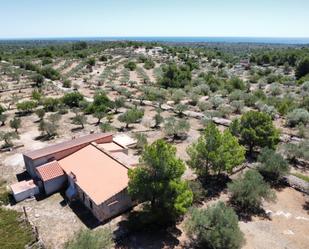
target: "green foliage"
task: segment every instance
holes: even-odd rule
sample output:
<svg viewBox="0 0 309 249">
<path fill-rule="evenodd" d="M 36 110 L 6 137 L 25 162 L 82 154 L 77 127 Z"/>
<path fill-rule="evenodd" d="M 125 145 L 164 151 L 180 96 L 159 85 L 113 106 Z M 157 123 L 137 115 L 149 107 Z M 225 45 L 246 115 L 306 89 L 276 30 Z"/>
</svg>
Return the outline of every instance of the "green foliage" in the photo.
<svg viewBox="0 0 309 249">
<path fill-rule="evenodd" d="M 1 114 L 7 110 L 1 105 L 0 106 L 0 114 Z"/>
<path fill-rule="evenodd" d="M 43 75 L 39 74 L 35 74 L 32 79 L 35 83 L 37 87 L 41 87 L 43 84 L 45 79 L 44 79 Z"/>
<path fill-rule="evenodd" d="M 230 173 L 232 172 L 233 168 L 241 164 L 245 159 L 245 149 L 238 144 L 237 138 L 232 135 L 229 130 L 225 130 L 222 134 L 217 128 L 214 123 L 209 123 L 206 127 L 204 133 L 200 137 L 197 142 L 188 147 L 187 152 L 190 158 L 187 163 L 192 168 L 196 170 L 199 175 L 203 176 L 208 175 L 210 169 L 215 173 L 219 174 L 223 171 Z"/>
<path fill-rule="evenodd" d="M 268 148 L 263 148 L 258 158 L 258 162 L 260 163 L 258 167 L 258 171 L 267 179 L 272 181 L 276 183 L 277 182 L 284 176 L 288 174 L 289 172 L 289 165 L 285 159 L 279 154 L 275 152 L 275 151 Z"/>
<path fill-rule="evenodd" d="M 97 91 L 94 96 L 94 101 L 89 105 L 85 108 L 85 113 L 94 113 L 98 112 L 107 113 L 107 112 L 113 105 L 113 104 L 108 97 L 104 91 Z"/>
<path fill-rule="evenodd" d="M 17 134 L 18 132 L 18 130 L 21 126 L 21 119 L 19 118 L 14 117 L 11 121 L 10 119 L 10 127 L 16 130 L 15 131 Z"/>
<path fill-rule="evenodd" d="M 193 196 L 186 182 L 182 181 L 181 177 L 185 170 L 185 164 L 180 159 L 176 158 L 176 148 L 162 140 L 157 140 L 152 144 L 145 147 L 140 160 L 141 166 L 129 170 L 129 183 L 128 190 L 133 199 L 137 200 L 140 202 L 150 202 L 150 209 L 154 215 L 161 215 L 162 220 L 157 220 L 158 223 L 165 223 L 169 220 L 173 220 L 186 212 L 187 208 L 191 205 Z"/>
<path fill-rule="evenodd" d="M 297 108 L 287 114 L 287 122 L 290 127 L 295 127 L 295 126 L 300 124 L 307 125 L 309 122 L 309 112 L 305 109 L 301 108 Z"/>
<path fill-rule="evenodd" d="M 106 122 L 100 124 L 100 128 L 102 132 L 109 132 L 114 130 L 114 127 L 110 124 Z"/>
<path fill-rule="evenodd" d="M 87 65 L 91 66 L 95 66 L 96 61 L 95 58 L 92 57 L 88 59 L 86 63 L 87 63 Z"/>
<path fill-rule="evenodd" d="M 265 147 L 274 148 L 279 141 L 279 132 L 273 125 L 271 117 L 267 113 L 252 111 L 250 111 L 242 115 L 240 122 L 238 120 L 233 122 L 239 122 L 238 131 L 234 130 L 233 133 L 239 134 L 241 144 L 246 145 L 248 148 L 250 154 L 255 147 Z M 235 124 L 233 124 L 232 127 L 235 128 Z"/>
<path fill-rule="evenodd" d="M 129 124 L 135 123 L 142 118 L 144 114 L 144 110 L 136 108 L 134 108 L 127 110 L 125 113 L 121 114 L 118 118 L 119 121 L 125 123 L 127 129 L 129 126 Z"/>
<path fill-rule="evenodd" d="M 130 70 L 130 71 L 134 71 L 136 68 L 137 67 L 135 62 L 131 61 L 127 62 L 124 66 L 126 68 Z"/>
<path fill-rule="evenodd" d="M 78 91 L 74 91 L 76 92 L 66 93 L 62 98 L 62 102 L 66 105 L 72 108 L 75 107 L 79 107 L 79 103 L 84 99 L 84 96 L 80 93 Z"/>
<path fill-rule="evenodd" d="M 51 67 L 45 67 L 41 69 L 40 73 L 46 78 L 53 80 L 59 80 L 60 78 L 60 73 L 55 69 Z"/>
<path fill-rule="evenodd" d="M 238 218 L 236 214 L 232 208 L 228 207 L 222 202 L 218 202 L 218 203 L 206 209 L 199 209 L 195 208 L 191 210 L 190 216 L 188 220 L 185 225 L 186 232 L 192 240 L 196 247 L 200 248 L 219 249 L 240 249 L 245 242 L 243 233 L 241 231 L 238 224 Z"/>
<path fill-rule="evenodd" d="M 4 126 L 6 121 L 8 117 L 8 115 L 6 114 L 0 114 L 0 118 L 1 126 Z"/>
<path fill-rule="evenodd" d="M 63 87 L 66 88 L 71 88 L 72 87 L 72 83 L 71 80 L 67 79 L 66 78 L 63 82 Z"/>
<path fill-rule="evenodd" d="M 161 111 L 162 110 L 158 109 L 156 115 L 155 113 L 154 119 L 155 123 L 154 128 L 158 128 L 159 126 L 163 121 L 163 117 L 161 115 Z"/>
<path fill-rule="evenodd" d="M 113 106 L 115 110 L 115 113 L 118 113 L 118 109 L 125 106 L 125 100 L 127 100 L 123 97 L 119 97 L 115 99 L 113 103 Z"/>
<path fill-rule="evenodd" d="M 178 67 L 176 63 L 171 63 L 163 67 L 163 75 L 161 79 L 159 81 L 159 85 L 160 85 L 166 88 L 183 88 L 183 87 L 191 82 L 191 72 L 189 67 L 187 66 L 179 66 Z"/>
<path fill-rule="evenodd" d="M 309 74 L 309 57 L 305 57 L 307 58 L 302 59 L 298 64 L 295 71 L 295 75 L 297 79 L 299 79 L 308 74 Z"/>
<path fill-rule="evenodd" d="M 72 118 L 72 123 L 78 125 L 80 125 L 82 129 L 84 129 L 84 125 L 85 125 L 87 121 L 87 117 L 86 116 L 81 114 L 78 114 Z"/>
<path fill-rule="evenodd" d="M 308 183 L 309 183 L 309 176 L 299 173 L 293 173 L 291 174 L 303 180 Z"/>
<path fill-rule="evenodd" d="M 148 70 L 154 68 L 155 67 L 155 63 L 150 59 L 147 59 L 144 63 L 144 68 Z"/>
<path fill-rule="evenodd" d="M 189 181 L 188 182 L 189 188 L 190 188 L 193 194 L 193 203 L 199 204 L 203 203 L 202 202 L 205 198 L 207 194 L 207 192 L 200 181 L 197 179 Z"/>
<path fill-rule="evenodd" d="M 3 148 L 5 148 L 12 147 L 13 145 L 13 144 L 12 140 L 15 139 L 19 139 L 19 135 L 15 132 L 5 132 L 1 131 L 0 134 L 0 140 L 5 142 L 4 143 Z"/>
<path fill-rule="evenodd" d="M 40 120 L 40 121 L 44 118 L 45 114 L 45 110 L 42 108 L 38 109 L 35 111 L 35 113 L 38 117 Z"/>
<path fill-rule="evenodd" d="M 22 218 L 22 214 L 15 211 L 11 209 L 6 209 L 0 206 L 0 248 L 7 249 L 24 249 L 28 245 L 32 245 L 35 241 L 31 226 L 27 223 L 21 220 Z"/>
<path fill-rule="evenodd" d="M 114 244 L 112 232 L 110 229 L 106 228 L 99 228 L 101 229 L 93 230 L 81 230 L 76 233 L 73 238 L 66 243 L 64 247 L 66 249 L 109 249 L 114 248 Z"/>
<path fill-rule="evenodd" d="M 44 105 L 44 110 L 47 112 L 53 112 L 57 111 L 60 103 L 60 99 L 57 98 L 47 97 L 42 100 L 43 107 Z M 69 99 L 65 100 L 68 101 L 68 100 Z"/>
<path fill-rule="evenodd" d="M 29 100 L 25 100 L 27 101 L 20 102 L 16 104 L 17 109 L 24 114 L 28 114 L 28 113 L 32 112 L 32 111 L 36 106 L 37 108 L 37 102 Z"/>
<path fill-rule="evenodd" d="M 147 136 L 143 133 L 135 133 L 134 137 L 136 140 L 136 145 L 135 147 L 139 150 L 145 149 L 144 148 L 147 144 Z"/>
<path fill-rule="evenodd" d="M 42 135 L 46 135 L 48 139 L 52 138 L 57 135 L 57 131 L 59 128 L 59 123 L 61 116 L 58 114 L 52 114 L 48 116 L 47 120 L 41 120 L 39 125 L 39 129 L 42 133 Z"/>
<path fill-rule="evenodd" d="M 230 199 L 232 203 L 236 205 L 240 208 L 245 211 L 250 211 L 254 212 L 260 210 L 262 203 L 263 198 L 268 201 L 273 201 L 275 198 L 275 194 L 270 188 L 268 184 L 264 182 L 262 175 L 254 170 L 249 170 L 244 173 L 244 175 L 235 180 L 231 183 L 228 184 L 228 190 L 231 196 Z"/>
<path fill-rule="evenodd" d="M 190 128 L 190 124 L 187 120 L 183 119 L 181 119 L 179 120 L 173 117 L 168 117 L 170 118 L 167 118 L 164 124 L 164 131 L 167 136 L 172 138 L 173 140 L 178 139 L 184 138 L 186 137 L 186 133 L 188 132 Z"/>
<path fill-rule="evenodd" d="M 245 90 L 246 87 L 245 82 L 237 77 L 232 77 L 227 83 L 227 89 L 230 91 L 234 89 L 243 90 Z"/>
<path fill-rule="evenodd" d="M 290 161 L 295 162 L 295 159 L 298 158 L 306 160 L 309 160 L 309 140 L 304 140 L 297 144 L 291 143 L 290 143 L 283 145 L 283 147 L 285 154 Z"/>
</svg>

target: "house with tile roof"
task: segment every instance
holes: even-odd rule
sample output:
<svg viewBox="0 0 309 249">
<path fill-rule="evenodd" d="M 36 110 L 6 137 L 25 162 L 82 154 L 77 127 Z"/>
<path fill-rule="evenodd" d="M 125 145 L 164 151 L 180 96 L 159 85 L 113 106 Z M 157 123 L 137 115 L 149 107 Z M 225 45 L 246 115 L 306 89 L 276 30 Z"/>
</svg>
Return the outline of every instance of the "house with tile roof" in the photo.
<svg viewBox="0 0 309 249">
<path fill-rule="evenodd" d="M 38 186 L 41 193 L 48 195 L 58 191 L 64 191 L 69 201 L 79 200 L 89 209 L 99 221 L 104 221 L 121 213 L 128 209 L 133 205 L 130 197 L 127 192 L 128 180 L 128 169 L 136 164 L 136 160 L 130 160 L 127 147 L 117 142 L 113 141 L 113 134 L 107 133 L 99 133 L 97 134 L 91 134 L 54 145 L 49 146 L 37 150 L 25 152 L 23 155 L 27 172 L 31 175 L 34 181 Z"/>
</svg>

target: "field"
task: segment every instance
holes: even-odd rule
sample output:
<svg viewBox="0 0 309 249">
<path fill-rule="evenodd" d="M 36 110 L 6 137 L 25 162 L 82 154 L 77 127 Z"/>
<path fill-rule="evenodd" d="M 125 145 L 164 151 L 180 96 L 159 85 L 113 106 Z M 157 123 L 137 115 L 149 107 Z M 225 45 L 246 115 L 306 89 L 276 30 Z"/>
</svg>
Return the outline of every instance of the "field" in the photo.
<svg viewBox="0 0 309 249">
<path fill-rule="evenodd" d="M 8 185 L 24 177 L 23 152 L 39 148 L 94 132 L 107 131 L 127 134 L 136 138 L 145 135 L 148 145 L 161 138 L 176 147 L 176 155 L 186 163 L 190 158 L 187 150 L 200 136 L 208 123 L 212 121 L 220 131 L 228 130 L 232 121 L 253 110 L 266 113 L 280 134 L 276 150 L 289 163 L 290 171 L 286 176 L 288 182 L 283 186 L 273 188 L 277 197 L 273 203 L 263 200 L 262 207 L 266 216 L 254 215 L 248 219 L 240 217 L 239 225 L 246 241 L 243 248 L 304 249 L 309 247 L 308 229 L 309 223 L 308 201 L 309 152 L 309 74 L 299 76 L 297 64 L 309 55 L 309 49 L 300 47 L 254 46 L 248 51 L 240 46 L 224 45 L 218 48 L 168 44 L 116 43 L 100 43 L 68 42 L 63 44 L 0 44 L 0 62 L 1 142 L 0 165 L 1 185 Z M 22 211 L 25 206 L 31 224 L 38 228 L 39 237 L 47 248 L 59 248 L 81 228 L 97 229 L 103 226 L 111 227 L 116 233 L 121 231 L 121 225 L 130 213 L 124 214 L 104 224 L 96 224 L 88 210 L 80 206 L 71 206 L 66 203 L 62 194 L 57 193 L 51 196 L 37 200 L 33 198 L 22 202 L 3 205 L 10 210 Z M 116 241 L 116 248 L 190 248 L 190 239 L 185 232 L 184 224 L 189 215 L 185 215 L 174 227 L 154 232 L 137 232 L 127 233 Z M 229 172 L 224 172 L 230 182 L 256 166 L 256 159 L 262 148 L 258 148 L 251 154 L 247 151 L 246 160 Z M 206 208 L 219 201 L 229 202 L 229 195 L 226 185 L 213 196 L 207 195 L 196 207 Z M 192 181 L 197 178 L 196 172 L 187 165 L 182 180 Z M 144 141 L 138 138 L 138 146 L 130 149 L 130 155 L 139 155 L 143 152 Z"/>
</svg>

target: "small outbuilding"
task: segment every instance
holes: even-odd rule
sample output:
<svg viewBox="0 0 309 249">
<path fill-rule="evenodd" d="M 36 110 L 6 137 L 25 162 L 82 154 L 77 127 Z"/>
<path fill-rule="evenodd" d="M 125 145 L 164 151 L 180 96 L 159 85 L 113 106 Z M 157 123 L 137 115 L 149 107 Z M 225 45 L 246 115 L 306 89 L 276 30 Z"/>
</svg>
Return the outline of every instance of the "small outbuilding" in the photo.
<svg viewBox="0 0 309 249">
<path fill-rule="evenodd" d="M 15 200 L 18 202 L 30 197 L 32 197 L 38 194 L 39 193 L 39 189 L 37 185 L 36 186 L 33 180 L 26 181 L 24 180 L 22 181 L 21 181 L 11 185 L 10 187 Z"/>
<path fill-rule="evenodd" d="M 52 161 L 36 168 L 37 174 L 43 187 L 46 194 L 49 195 L 62 189 L 65 185 L 67 181 L 67 176 L 62 169 L 59 164 L 58 161 Z"/>
</svg>

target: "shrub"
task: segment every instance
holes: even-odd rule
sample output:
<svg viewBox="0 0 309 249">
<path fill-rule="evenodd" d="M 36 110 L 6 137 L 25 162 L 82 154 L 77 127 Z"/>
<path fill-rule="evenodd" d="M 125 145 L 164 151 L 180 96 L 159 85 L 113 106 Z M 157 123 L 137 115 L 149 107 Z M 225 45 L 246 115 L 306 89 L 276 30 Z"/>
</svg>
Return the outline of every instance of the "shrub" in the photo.
<svg viewBox="0 0 309 249">
<path fill-rule="evenodd" d="M 126 68 L 130 70 L 130 71 L 134 71 L 137 67 L 135 62 L 131 61 L 127 62 L 124 66 Z"/>
<path fill-rule="evenodd" d="M 144 64 L 144 68 L 148 70 L 154 68 L 155 67 L 155 63 L 150 59 L 147 59 Z"/>
<path fill-rule="evenodd" d="M 306 109 L 300 108 L 296 109 L 294 109 L 294 110 L 287 114 L 287 120 L 288 124 L 290 127 L 294 127 L 299 124 L 302 123 L 304 125 L 308 124 L 309 122 L 309 113 Z"/>
<path fill-rule="evenodd" d="M 295 71 L 295 75 L 297 79 L 299 79 L 308 74 L 309 74 L 309 57 L 302 59 L 298 64 Z"/>
<path fill-rule="evenodd" d="M 284 176 L 289 173 L 289 165 L 285 159 L 279 154 L 275 152 L 275 151 L 268 148 L 263 148 L 258 158 L 258 162 L 260 163 L 258 167 L 258 171 L 267 179 L 272 181 L 277 182 Z"/>
<path fill-rule="evenodd" d="M 244 243 L 244 236 L 239 227 L 238 222 L 238 218 L 233 209 L 227 206 L 222 202 L 220 202 L 206 209 L 199 209 L 195 208 L 191 210 L 190 216 L 185 224 L 185 228 L 186 232 L 193 241 L 195 245 L 199 248 L 203 248 L 230 249 L 236 249 L 241 248 Z"/>
<path fill-rule="evenodd" d="M 32 111 L 36 106 L 37 108 L 37 102 L 29 100 L 28 101 L 24 101 L 16 104 L 17 109 L 23 113 L 24 114 L 26 114 L 32 112 Z"/>
<path fill-rule="evenodd" d="M 40 73 L 45 77 L 52 80 L 59 80 L 60 78 L 60 74 L 57 70 L 52 68 L 53 67 L 44 67 L 41 71 Z"/>
<path fill-rule="evenodd" d="M 66 93 L 62 98 L 62 102 L 66 105 L 72 108 L 73 107 L 78 107 L 80 102 L 84 99 L 83 95 L 81 93 L 77 92 L 72 92 L 70 93 Z"/>
<path fill-rule="evenodd" d="M 232 203 L 236 205 L 240 208 L 246 211 L 253 211 L 253 212 L 257 211 L 261 208 L 262 200 L 264 199 L 270 201 L 275 199 L 275 194 L 270 188 L 268 184 L 264 182 L 262 175 L 254 170 L 249 170 L 244 173 L 244 175 L 235 180 L 231 183 L 228 184 L 228 190 L 230 193 L 230 199 Z"/>
<path fill-rule="evenodd" d="M 84 249 L 88 248 L 95 249 L 109 249 L 114 247 L 114 244 L 111 230 L 107 228 L 100 228 L 102 229 L 92 230 L 81 230 L 75 234 L 73 238 L 66 243 L 64 247 L 66 249 Z"/>
<path fill-rule="evenodd" d="M 72 86 L 72 84 L 70 80 L 69 79 L 65 79 L 63 82 L 63 87 L 66 88 L 71 88 Z"/>
</svg>

